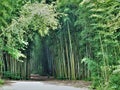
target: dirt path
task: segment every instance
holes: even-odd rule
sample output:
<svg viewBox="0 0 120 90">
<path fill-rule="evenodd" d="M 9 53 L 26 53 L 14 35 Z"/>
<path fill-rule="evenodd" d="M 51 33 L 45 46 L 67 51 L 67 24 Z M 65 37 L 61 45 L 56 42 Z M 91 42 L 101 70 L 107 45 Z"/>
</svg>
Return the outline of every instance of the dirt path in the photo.
<svg viewBox="0 0 120 90">
<path fill-rule="evenodd" d="M 80 80 L 50 80 L 48 81 L 44 81 L 45 83 L 57 85 L 70 86 L 80 88 L 89 88 L 91 84 L 91 82 L 84 81 Z"/>
<path fill-rule="evenodd" d="M 61 80 L 61 82 L 56 82 L 58 81 L 54 82 L 56 81 L 9 81 L 11 82 L 1 87 L 0 86 L 0 90 L 90 90 L 86 87 L 76 88 L 70 85 L 68 87 L 68 82 L 65 83 L 67 84 L 63 84 Z"/>
</svg>

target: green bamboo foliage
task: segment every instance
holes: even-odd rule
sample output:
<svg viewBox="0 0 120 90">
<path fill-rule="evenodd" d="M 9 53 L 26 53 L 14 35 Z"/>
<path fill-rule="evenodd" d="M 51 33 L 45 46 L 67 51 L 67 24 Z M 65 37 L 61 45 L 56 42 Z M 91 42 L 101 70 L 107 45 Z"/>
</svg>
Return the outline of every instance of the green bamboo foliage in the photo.
<svg viewBox="0 0 120 90">
<path fill-rule="evenodd" d="M 76 22 L 76 25 L 83 25 L 84 31 L 81 32 L 84 32 L 85 30 L 86 35 L 89 35 L 89 39 L 88 39 L 90 44 L 92 44 L 92 46 L 90 46 L 90 48 L 96 48 L 96 50 L 92 50 L 93 54 L 93 56 L 91 56 L 91 49 L 88 50 L 89 47 L 88 46 L 87 47 L 87 53 L 88 51 L 87 57 L 88 57 L 95 60 L 99 60 L 98 64 L 101 64 L 98 66 L 100 66 L 97 71 L 99 72 L 99 73 L 98 77 L 102 77 L 104 81 L 102 81 L 102 83 L 104 82 L 106 86 L 104 87 L 108 87 L 109 85 L 108 81 L 109 83 L 111 73 L 110 73 L 112 69 L 110 67 L 114 64 L 110 63 L 115 60 L 116 56 L 112 55 L 117 51 L 114 51 L 115 41 L 117 45 L 118 41 L 118 38 L 114 39 L 116 38 L 113 39 L 114 35 L 116 36 L 115 34 L 116 30 L 118 30 L 117 24 L 114 24 L 114 21 L 111 20 L 115 20 L 116 16 L 119 15 L 119 11 L 115 8 L 119 7 L 119 2 L 117 1 L 107 0 L 103 2 L 99 1 L 95 0 L 97 1 L 93 1 L 83 2 L 80 4 L 80 8 L 87 10 L 87 15 L 85 12 L 84 14 L 88 16 L 86 17 L 82 16 L 82 14 L 79 18 L 79 21 Z M 86 61 L 86 59 L 83 59 L 83 61 L 87 63 L 89 65 L 91 62 Z M 80 22 L 84 19 L 84 24 Z M 117 58 L 115 62 L 119 61 L 118 60 Z M 119 23 L 119 21 L 116 22 Z M 92 43 L 93 43 L 95 44 L 93 45 Z M 95 54 L 95 57 L 92 57 L 94 56 Z M 87 26 L 90 25 L 92 26 Z M 86 33 L 89 32 L 88 34 Z M 101 68 L 101 71 L 98 70 L 100 70 Z M 81 9 L 80 11 L 82 11 Z M 84 33 L 83 35 L 85 35 Z M 114 26 L 111 26 L 112 25 Z M 95 33 L 92 33 L 93 32 Z M 96 46 L 97 45 L 99 46 Z M 109 49 L 110 48 L 112 49 Z M 96 52 L 98 53 L 95 53 Z"/>
<path fill-rule="evenodd" d="M 28 3 L 24 5 L 24 3 L 21 4 L 22 9 L 19 14 L 19 15 L 16 14 L 17 18 L 12 20 L 11 21 L 12 17 L 10 17 L 11 22 L 8 22 L 12 24 L 8 25 L 6 23 L 6 26 L 2 25 L 0 25 L 1 26 L 0 30 L 0 42 L 2 42 L 0 46 L 1 55 L 2 54 L 4 55 L 0 57 L 2 58 L 4 64 L 3 67 L 3 75 L 5 76 L 9 75 L 11 79 L 11 77 L 15 74 L 21 77 L 22 78 L 29 78 L 30 74 L 30 69 L 29 71 L 30 66 L 29 49 L 28 49 L 30 45 L 29 41 L 31 41 L 34 34 L 34 32 L 39 32 L 40 35 L 43 36 L 48 33 L 48 29 L 50 28 L 55 29 L 57 26 L 57 19 L 55 18 L 57 15 L 58 14 L 54 13 L 54 9 L 52 5 L 43 4 L 37 3 L 33 3 L 33 4 L 29 2 L 30 3 Z M 2 3 L 0 4 L 4 5 L 7 3 L 11 5 L 12 2 L 2 1 Z M 14 13 L 18 13 L 14 11 L 17 11 L 14 7 L 13 3 L 12 5 Z M 3 17 L 4 20 L 8 21 L 7 19 Z M 42 11 L 45 10 L 47 11 L 47 13 Z M 24 69 L 22 71 L 22 65 Z M 10 13 L 12 13 L 9 9 Z M 17 79 L 18 77 L 13 77 L 16 78 Z M 6 13 L 7 15 L 9 14 L 7 13 Z M 4 7 L 7 8 L 9 7 Z M 36 10 L 35 12 L 33 11 Z M 6 17 L 5 14 L 4 16 Z M 5 22 L 0 22 L 3 23 Z M 22 6 L 23 5 L 25 6 Z"/>
<path fill-rule="evenodd" d="M 43 53 L 41 53 L 45 51 L 43 49 L 42 51 L 43 44 L 42 46 L 42 41 L 40 35 L 36 33 L 34 37 L 34 42 L 32 43 L 31 41 L 31 45 L 29 49 L 30 51 L 30 67 L 31 65 L 30 70 L 31 68 L 30 72 L 33 74 L 40 74 L 40 75 L 44 74 L 43 70 L 44 72 L 42 65 L 42 60 L 45 60 L 44 57 Z"/>
<path fill-rule="evenodd" d="M 56 12 L 60 13 L 57 18 L 57 13 L 54 12 L 54 7 L 50 5 L 41 4 L 37 3 L 32 4 L 28 3 L 24 6 L 22 11 L 18 20 L 13 20 L 11 24 L 5 29 L 1 29 L 3 34 L 0 33 L 0 44 L 0 53 L 3 53 L 4 56 L 0 55 L 0 59 L 4 60 L 4 64 L 3 69 L 7 71 L 7 68 L 10 72 L 17 73 L 21 73 L 18 75 L 25 77 L 29 77 L 30 71 L 28 67 L 32 67 L 32 73 L 37 73 L 47 75 L 52 75 L 56 78 L 61 79 L 66 79 L 71 80 L 82 79 L 93 80 L 93 87 L 99 90 L 103 89 L 106 90 L 117 90 L 120 88 L 119 85 L 120 84 L 118 80 L 120 79 L 119 75 L 120 71 L 120 31 L 120 2 L 116 0 L 70 0 L 57 0 L 54 6 L 58 8 Z M 27 59 L 23 58 L 25 53 Z M 59 27 L 55 27 L 58 25 L 58 19 L 59 21 Z M 40 12 L 43 15 L 39 16 Z M 53 32 L 52 29 L 57 29 Z M 51 1 L 45 1 L 49 3 Z M 36 5 L 39 7 L 37 9 Z M 42 12 L 45 10 L 47 12 Z M 4 53 L 2 52 L 4 48 Z M 16 58 L 18 59 L 16 62 Z"/>
<path fill-rule="evenodd" d="M 97 81 L 98 81 L 98 82 L 94 82 L 99 85 L 99 83 L 99 80 L 102 85 L 103 83 L 108 87 L 110 83 L 108 83 L 111 77 L 113 70 L 114 66 L 118 65 L 119 63 L 119 46 L 120 48 L 119 41 L 119 2 L 117 1 L 108 0 L 101 2 L 103 1 L 96 1 L 98 0 L 92 1 L 85 1 L 85 0 L 81 2 L 79 0 L 79 4 L 76 4 L 76 1 L 72 2 L 72 5 L 70 0 L 70 2 L 62 2 L 64 1 L 59 2 L 58 9 L 59 11 L 64 13 L 65 16 L 64 16 L 60 18 L 61 28 L 49 36 L 52 40 L 51 39 L 52 44 L 50 43 L 49 42 L 50 49 L 53 53 L 53 61 L 56 69 L 53 68 L 55 72 L 57 77 L 71 79 L 91 79 Z M 55 43 L 54 39 L 58 39 Z M 64 73 L 64 71 L 67 71 L 67 74 Z M 75 15 L 73 12 L 76 11 Z M 62 40 L 62 45 L 61 43 Z M 61 49 L 63 48 L 64 50 Z"/>
</svg>

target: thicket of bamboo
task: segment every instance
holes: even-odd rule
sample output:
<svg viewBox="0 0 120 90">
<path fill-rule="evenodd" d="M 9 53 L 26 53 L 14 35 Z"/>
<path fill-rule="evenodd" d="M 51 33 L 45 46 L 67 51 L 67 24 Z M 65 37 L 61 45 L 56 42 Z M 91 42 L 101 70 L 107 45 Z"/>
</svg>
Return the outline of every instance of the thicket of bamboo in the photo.
<svg viewBox="0 0 120 90">
<path fill-rule="evenodd" d="M 3 12 L 1 10 L 0 13 L 4 13 L 0 17 L 1 22 L 0 23 L 0 57 L 1 61 L 0 62 L 0 66 L 1 72 L 3 76 L 11 75 L 10 78 L 14 78 L 11 76 L 20 76 L 15 78 L 29 78 L 30 73 L 37 73 L 41 75 L 51 75 L 59 79 L 66 79 L 73 80 L 82 79 L 93 80 L 93 86 L 98 89 L 111 90 L 116 90 L 120 89 L 120 82 L 118 81 L 120 78 L 119 73 L 120 75 L 120 14 L 120 4 L 119 0 L 100 0 L 102 1 L 94 0 L 58 0 L 50 5 L 51 1 L 47 0 L 43 0 L 41 4 L 39 3 L 32 3 L 37 0 L 29 0 L 32 2 L 26 3 L 16 2 L 17 4 L 22 3 L 15 10 L 16 4 L 10 1 L 3 0 L 0 5 L 4 7 Z M 6 6 L 5 4 L 6 2 L 10 3 Z M 8 14 L 10 14 L 17 18 L 14 18 Z M 7 13 L 6 14 L 6 10 L 10 12 Z M 14 8 L 10 11 L 10 8 Z M 47 2 L 49 4 L 44 4 Z"/>
</svg>

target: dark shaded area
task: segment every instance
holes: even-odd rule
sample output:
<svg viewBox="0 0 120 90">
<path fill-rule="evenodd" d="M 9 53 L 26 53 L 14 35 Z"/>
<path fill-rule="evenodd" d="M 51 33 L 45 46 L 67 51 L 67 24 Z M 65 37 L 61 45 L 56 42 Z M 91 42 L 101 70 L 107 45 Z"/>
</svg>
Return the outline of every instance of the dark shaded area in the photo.
<svg viewBox="0 0 120 90">
<path fill-rule="evenodd" d="M 34 42 L 33 40 L 30 46 L 29 45 L 30 49 L 29 47 L 27 51 L 28 52 L 27 59 L 29 59 L 28 62 L 30 59 L 30 73 L 33 74 L 38 74 L 44 76 L 48 76 L 48 77 L 54 74 L 51 73 L 53 72 L 52 69 L 53 71 L 52 67 L 52 63 L 51 56 L 49 48 L 47 44 L 46 38 L 44 37 L 45 38 L 41 38 L 41 36 L 37 34 L 34 36 Z"/>
</svg>

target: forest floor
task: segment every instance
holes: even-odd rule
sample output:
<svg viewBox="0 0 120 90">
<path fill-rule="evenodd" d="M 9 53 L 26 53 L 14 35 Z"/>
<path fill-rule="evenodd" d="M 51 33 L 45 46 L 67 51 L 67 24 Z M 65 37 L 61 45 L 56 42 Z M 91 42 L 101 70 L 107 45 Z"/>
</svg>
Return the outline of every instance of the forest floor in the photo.
<svg viewBox="0 0 120 90">
<path fill-rule="evenodd" d="M 91 82 L 90 81 L 78 80 L 57 80 L 53 78 L 55 77 L 41 76 L 40 76 L 36 74 L 37 75 L 31 75 L 31 80 L 36 81 L 42 81 L 49 84 L 60 85 L 70 86 L 82 88 L 82 87 L 89 88 L 91 84 Z"/>
<path fill-rule="evenodd" d="M 0 90 L 89 90 L 89 88 L 85 87 L 87 86 L 82 85 L 82 87 L 72 87 L 75 85 L 72 85 L 76 82 L 66 81 L 56 81 L 58 80 L 53 81 L 49 81 L 45 80 L 47 81 L 7 81 L 6 84 L 0 87 Z M 81 82 L 79 83 L 80 85 L 81 83 Z M 83 81 L 82 83 L 83 84 Z"/>
<path fill-rule="evenodd" d="M 23 80 L 16 81 L 6 80 L 4 85 L 1 87 L 0 86 L 0 90 L 63 90 L 61 89 L 65 90 L 63 89 L 70 90 L 89 90 L 89 88 L 91 84 L 91 82 L 80 80 L 57 80 L 52 77 L 49 77 L 49 79 L 46 75 L 46 77 L 44 76 L 40 76 L 34 75 L 36 76 L 32 76 L 31 79 L 32 80 L 22 81 Z"/>
<path fill-rule="evenodd" d="M 50 81 L 51 80 L 47 81 L 44 81 L 45 83 L 57 85 L 70 86 L 76 87 L 79 88 L 89 88 L 91 83 L 92 82 L 89 82 L 81 80 L 54 80 Z"/>
</svg>

